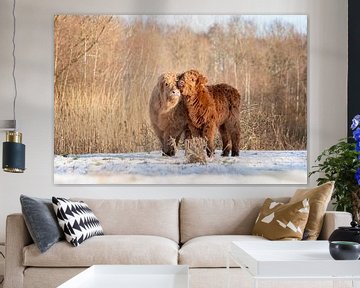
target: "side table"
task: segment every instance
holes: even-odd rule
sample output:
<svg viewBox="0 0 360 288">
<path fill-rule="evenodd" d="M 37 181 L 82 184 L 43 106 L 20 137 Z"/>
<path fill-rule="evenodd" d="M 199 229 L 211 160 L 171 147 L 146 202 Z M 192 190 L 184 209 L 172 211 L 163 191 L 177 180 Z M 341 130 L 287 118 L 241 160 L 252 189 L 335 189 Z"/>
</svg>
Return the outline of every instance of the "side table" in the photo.
<svg viewBox="0 0 360 288">
<path fill-rule="evenodd" d="M 331 258 L 328 248 L 328 241 L 280 241 L 256 242 L 239 242 L 232 242 L 229 254 L 228 264 L 230 261 L 230 257 L 243 269 L 247 271 L 249 280 L 248 287 L 258 288 L 262 282 L 265 287 L 290 287 L 294 288 L 311 287 L 323 287 L 360 288 L 360 260 L 348 260 L 338 261 Z M 269 282 L 276 283 L 274 286 L 268 286 Z"/>
</svg>

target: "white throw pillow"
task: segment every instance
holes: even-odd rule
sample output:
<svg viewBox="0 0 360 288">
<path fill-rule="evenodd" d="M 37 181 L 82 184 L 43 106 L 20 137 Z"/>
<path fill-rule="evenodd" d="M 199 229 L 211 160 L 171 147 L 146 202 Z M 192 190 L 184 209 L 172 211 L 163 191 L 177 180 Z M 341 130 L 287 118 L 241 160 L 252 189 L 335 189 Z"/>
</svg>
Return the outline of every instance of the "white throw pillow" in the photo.
<svg viewBox="0 0 360 288">
<path fill-rule="evenodd" d="M 71 201 L 68 199 L 56 197 L 52 197 L 52 201 L 54 209 L 58 222 L 60 226 L 64 232 L 66 240 L 75 246 L 78 246 L 86 240 L 94 236 L 100 235 L 104 235 L 103 230 L 101 226 L 99 221 L 87 204 L 81 201 L 77 202 Z"/>
</svg>

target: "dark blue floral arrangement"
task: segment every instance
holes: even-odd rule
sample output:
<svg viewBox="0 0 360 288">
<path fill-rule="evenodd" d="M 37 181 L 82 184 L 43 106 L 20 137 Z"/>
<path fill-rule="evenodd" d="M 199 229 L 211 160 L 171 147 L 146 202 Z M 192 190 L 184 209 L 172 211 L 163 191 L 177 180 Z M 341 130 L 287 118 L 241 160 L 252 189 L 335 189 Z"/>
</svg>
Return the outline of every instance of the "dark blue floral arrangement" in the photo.
<svg viewBox="0 0 360 288">
<path fill-rule="evenodd" d="M 352 123 L 351 128 L 353 131 L 353 137 L 355 140 L 355 150 L 358 152 L 360 152 L 360 115 L 356 115 L 352 120 Z M 359 187 L 360 185 L 360 166 L 355 173 L 355 179 L 357 180 Z M 360 159 L 360 155 L 358 155 L 358 159 Z"/>
<path fill-rule="evenodd" d="M 312 166 L 313 170 L 309 172 L 309 176 L 318 173 L 317 183 L 320 185 L 329 181 L 335 181 L 334 190 L 332 197 L 333 203 L 337 211 L 347 211 L 352 213 L 354 220 L 360 222 L 360 115 L 356 115 L 352 120 L 351 128 L 354 136 L 349 139 L 342 139 L 336 144 L 326 149 L 317 157 L 316 161 L 317 165 Z"/>
</svg>

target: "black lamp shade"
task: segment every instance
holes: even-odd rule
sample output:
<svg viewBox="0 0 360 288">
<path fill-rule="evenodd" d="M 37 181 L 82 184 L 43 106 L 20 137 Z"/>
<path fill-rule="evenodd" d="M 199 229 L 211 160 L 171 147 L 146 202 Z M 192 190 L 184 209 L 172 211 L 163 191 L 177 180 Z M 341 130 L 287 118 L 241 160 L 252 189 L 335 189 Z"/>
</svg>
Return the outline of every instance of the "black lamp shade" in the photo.
<svg viewBox="0 0 360 288">
<path fill-rule="evenodd" d="M 3 162 L 2 166 L 4 170 L 4 171 L 9 172 L 16 173 L 20 173 L 24 172 L 25 168 L 25 145 L 21 143 L 13 142 L 3 142 Z"/>
</svg>

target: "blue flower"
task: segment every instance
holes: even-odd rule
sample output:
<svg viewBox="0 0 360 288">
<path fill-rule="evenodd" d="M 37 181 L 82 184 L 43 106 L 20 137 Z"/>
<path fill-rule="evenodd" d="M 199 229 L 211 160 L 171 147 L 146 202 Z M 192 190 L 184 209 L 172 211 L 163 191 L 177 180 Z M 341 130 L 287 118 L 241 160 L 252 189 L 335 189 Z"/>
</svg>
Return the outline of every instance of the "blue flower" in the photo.
<svg viewBox="0 0 360 288">
<path fill-rule="evenodd" d="M 360 128 L 355 128 L 357 129 L 353 131 L 353 136 L 356 142 L 359 142 L 360 140 Z"/>
<path fill-rule="evenodd" d="M 360 115 L 356 115 L 352 120 L 352 122 L 351 129 L 354 130 L 359 126 L 360 122 Z"/>
<path fill-rule="evenodd" d="M 355 174 L 355 177 L 357 181 L 359 186 L 360 186 L 360 167 L 359 167 Z"/>
<path fill-rule="evenodd" d="M 355 148 L 357 152 L 360 152 L 360 115 L 358 114 L 352 119 L 352 123 L 351 128 L 353 131 L 353 138 L 355 139 L 356 143 Z M 359 166 L 357 170 L 355 173 L 355 178 L 359 186 L 360 186 L 360 168 Z M 359 161 L 360 159 L 360 154 L 357 157 Z"/>
</svg>

